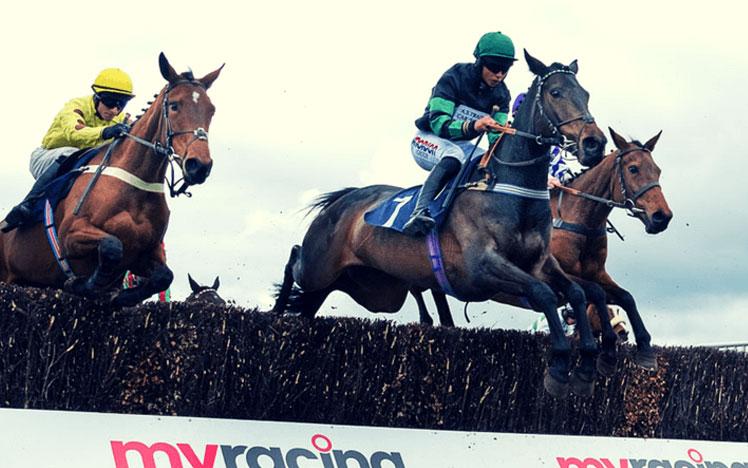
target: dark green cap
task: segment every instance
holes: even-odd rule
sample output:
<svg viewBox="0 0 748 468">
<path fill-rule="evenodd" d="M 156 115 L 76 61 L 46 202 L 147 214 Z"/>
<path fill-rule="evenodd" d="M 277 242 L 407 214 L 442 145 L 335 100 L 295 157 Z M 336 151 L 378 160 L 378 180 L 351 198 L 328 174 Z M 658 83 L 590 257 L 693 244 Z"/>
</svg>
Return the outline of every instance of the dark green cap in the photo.
<svg viewBox="0 0 748 468">
<path fill-rule="evenodd" d="M 515 60 L 515 49 L 512 40 L 507 36 L 499 32 L 490 32 L 483 35 L 480 39 L 474 51 L 474 56 L 478 58 L 486 56 L 492 56 L 512 59 Z"/>
</svg>

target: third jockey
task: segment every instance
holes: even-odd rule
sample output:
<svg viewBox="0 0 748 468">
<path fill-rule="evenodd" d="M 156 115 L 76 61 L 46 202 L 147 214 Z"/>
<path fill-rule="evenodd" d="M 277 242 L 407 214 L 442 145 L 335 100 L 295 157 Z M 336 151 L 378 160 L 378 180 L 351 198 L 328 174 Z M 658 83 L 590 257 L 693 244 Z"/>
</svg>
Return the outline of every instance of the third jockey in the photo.
<svg viewBox="0 0 748 468">
<path fill-rule="evenodd" d="M 515 49 L 511 39 L 500 32 L 488 32 L 481 37 L 474 51 L 475 63 L 457 63 L 442 75 L 433 89 L 424 114 L 415 123 L 418 130 L 411 144 L 411 151 L 418 165 L 424 169 L 431 171 L 420 192 L 414 212 L 402 231 L 409 236 L 426 235 L 436 224 L 428 210 L 428 205 L 474 151 L 475 146 L 474 139 L 484 132 L 488 132 L 489 145 L 498 137 L 501 126 L 507 123 L 511 97 L 504 80 L 515 60 Z"/>
</svg>

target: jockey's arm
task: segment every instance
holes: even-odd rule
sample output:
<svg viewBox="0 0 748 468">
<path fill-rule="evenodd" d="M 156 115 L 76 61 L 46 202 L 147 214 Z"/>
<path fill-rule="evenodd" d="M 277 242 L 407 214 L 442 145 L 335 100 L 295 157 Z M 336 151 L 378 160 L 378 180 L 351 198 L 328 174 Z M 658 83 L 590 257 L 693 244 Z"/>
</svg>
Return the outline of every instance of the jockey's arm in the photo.
<svg viewBox="0 0 748 468">
<path fill-rule="evenodd" d="M 66 146 L 71 146 L 79 148 L 85 148 L 97 146 L 101 144 L 105 141 L 102 137 L 102 131 L 110 125 L 95 126 L 91 126 L 87 123 L 91 119 L 86 117 L 86 111 L 75 99 L 68 102 L 58 115 L 58 121 L 65 139 L 67 140 Z M 112 119 L 110 123 L 112 125 L 122 122 L 125 118 L 125 115 L 121 114 Z"/>
</svg>

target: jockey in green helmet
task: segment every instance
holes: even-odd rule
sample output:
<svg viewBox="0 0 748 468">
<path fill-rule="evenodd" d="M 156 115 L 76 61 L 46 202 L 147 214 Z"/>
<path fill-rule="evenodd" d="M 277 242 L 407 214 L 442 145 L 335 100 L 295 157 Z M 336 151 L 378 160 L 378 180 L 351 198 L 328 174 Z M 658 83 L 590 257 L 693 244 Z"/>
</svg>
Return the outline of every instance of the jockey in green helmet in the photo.
<svg viewBox="0 0 748 468">
<path fill-rule="evenodd" d="M 490 32 L 483 35 L 478 42 L 473 53 L 476 60 L 472 63 L 459 63 L 453 66 L 442 75 L 433 89 L 424 113 L 415 123 L 418 130 L 411 144 L 411 152 L 418 165 L 430 172 L 419 194 L 414 212 L 404 227 L 403 233 L 413 236 L 425 235 L 436 225 L 428 210 L 428 205 L 474 151 L 476 137 L 487 132 L 489 143 L 493 143 L 498 136 L 502 125 L 507 123 L 511 96 L 504 82 L 508 72 L 515 60 L 515 49 L 511 39 L 500 32 Z"/>
</svg>

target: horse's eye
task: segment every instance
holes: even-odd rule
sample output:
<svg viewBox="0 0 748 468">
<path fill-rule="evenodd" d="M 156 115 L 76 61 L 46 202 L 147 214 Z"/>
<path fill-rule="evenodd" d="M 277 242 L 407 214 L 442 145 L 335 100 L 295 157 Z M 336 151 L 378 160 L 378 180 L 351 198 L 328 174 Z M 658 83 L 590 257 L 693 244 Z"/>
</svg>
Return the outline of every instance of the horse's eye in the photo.
<svg viewBox="0 0 748 468">
<path fill-rule="evenodd" d="M 631 174 L 638 174 L 639 172 L 639 168 L 636 166 L 630 166 L 628 169 Z"/>
<path fill-rule="evenodd" d="M 557 98 L 561 96 L 561 92 L 559 90 L 555 89 L 554 89 L 550 91 L 551 96 L 555 98 Z"/>
<path fill-rule="evenodd" d="M 170 110 L 174 112 L 176 112 L 179 110 L 179 106 L 178 103 L 170 103 L 169 106 Z"/>
</svg>

